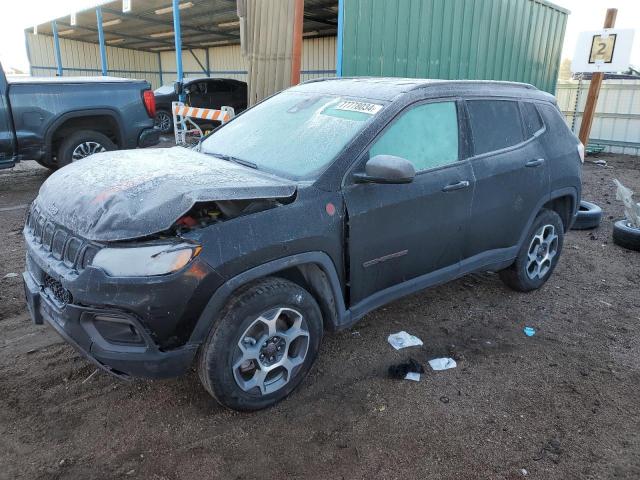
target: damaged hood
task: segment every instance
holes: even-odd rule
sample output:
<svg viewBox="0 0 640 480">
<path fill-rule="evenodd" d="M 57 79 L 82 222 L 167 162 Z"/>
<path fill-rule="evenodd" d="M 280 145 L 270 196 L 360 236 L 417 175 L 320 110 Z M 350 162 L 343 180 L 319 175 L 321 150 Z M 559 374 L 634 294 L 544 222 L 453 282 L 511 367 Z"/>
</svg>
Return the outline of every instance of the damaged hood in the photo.
<svg viewBox="0 0 640 480">
<path fill-rule="evenodd" d="M 291 197 L 297 189 L 294 182 L 181 147 L 169 148 L 104 152 L 68 165 L 51 175 L 42 186 L 35 202 L 38 209 L 53 221 L 87 239 L 97 241 L 115 241 L 144 237 L 167 229 L 198 202 Z"/>
</svg>

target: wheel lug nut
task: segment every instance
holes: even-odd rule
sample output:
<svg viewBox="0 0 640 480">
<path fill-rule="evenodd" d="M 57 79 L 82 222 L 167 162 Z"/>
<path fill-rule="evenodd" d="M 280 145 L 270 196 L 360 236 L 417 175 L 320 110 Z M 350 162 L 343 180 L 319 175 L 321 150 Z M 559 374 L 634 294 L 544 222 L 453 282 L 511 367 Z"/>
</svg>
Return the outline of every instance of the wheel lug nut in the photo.
<svg viewBox="0 0 640 480">
<path fill-rule="evenodd" d="M 283 347 L 279 346 L 277 347 L 277 351 L 281 351 L 281 348 Z"/>
<path fill-rule="evenodd" d="M 270 361 L 274 361 L 275 357 L 273 356 L 271 356 L 270 359 Z"/>
<path fill-rule="evenodd" d="M 264 354 L 260 354 L 260 357 L 259 357 L 261 360 L 265 358 L 265 355 Z"/>
</svg>

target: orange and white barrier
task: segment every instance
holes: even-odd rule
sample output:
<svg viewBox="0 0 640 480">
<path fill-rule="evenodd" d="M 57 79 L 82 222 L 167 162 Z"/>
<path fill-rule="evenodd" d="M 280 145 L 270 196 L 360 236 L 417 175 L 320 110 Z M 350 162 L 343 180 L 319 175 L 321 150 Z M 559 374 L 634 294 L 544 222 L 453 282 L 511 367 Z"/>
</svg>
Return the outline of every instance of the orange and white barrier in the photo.
<svg viewBox="0 0 640 480">
<path fill-rule="evenodd" d="M 209 109 L 185 106 L 186 105 L 179 105 L 179 102 L 173 102 L 173 112 L 175 116 L 195 118 L 206 120 L 220 121 L 224 123 L 229 121 L 231 117 L 228 112 L 223 110 Z"/>
<path fill-rule="evenodd" d="M 204 135 L 201 129 L 192 119 L 196 119 L 214 121 L 218 121 L 223 124 L 231 120 L 234 115 L 234 109 L 231 107 L 223 106 L 220 110 L 214 109 L 209 109 L 187 106 L 180 102 L 172 102 L 172 111 L 173 115 L 175 140 L 177 145 L 192 145 L 197 144 Z"/>
</svg>

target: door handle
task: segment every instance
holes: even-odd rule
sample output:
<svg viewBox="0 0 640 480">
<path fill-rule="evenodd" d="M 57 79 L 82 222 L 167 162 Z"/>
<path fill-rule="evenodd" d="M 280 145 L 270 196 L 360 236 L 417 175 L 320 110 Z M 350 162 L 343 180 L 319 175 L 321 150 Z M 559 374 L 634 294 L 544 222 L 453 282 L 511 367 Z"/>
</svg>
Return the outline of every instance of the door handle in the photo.
<svg viewBox="0 0 640 480">
<path fill-rule="evenodd" d="M 537 158 L 539 159 L 530 160 L 524 165 L 527 167 L 537 167 L 541 165 L 545 162 L 545 159 L 543 158 Z"/>
<path fill-rule="evenodd" d="M 463 189 L 469 187 L 470 183 L 469 181 L 465 180 L 455 183 L 444 186 L 442 190 L 444 192 L 449 192 L 458 190 Z"/>
</svg>

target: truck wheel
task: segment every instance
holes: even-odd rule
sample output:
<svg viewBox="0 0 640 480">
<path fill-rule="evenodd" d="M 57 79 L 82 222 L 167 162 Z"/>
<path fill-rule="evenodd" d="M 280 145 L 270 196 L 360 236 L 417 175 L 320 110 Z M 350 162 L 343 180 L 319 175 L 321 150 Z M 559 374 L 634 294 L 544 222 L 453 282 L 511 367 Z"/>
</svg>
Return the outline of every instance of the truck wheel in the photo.
<svg viewBox="0 0 640 480">
<path fill-rule="evenodd" d="M 640 228 L 633 228 L 626 219 L 617 221 L 614 223 L 613 232 L 613 240 L 615 244 L 628 249 L 636 251 L 640 251 Z"/>
<path fill-rule="evenodd" d="M 154 126 L 160 130 L 164 134 L 170 133 L 173 129 L 173 117 L 167 112 L 163 110 L 159 110 L 156 114 L 155 118 L 155 122 Z"/>
<path fill-rule="evenodd" d="M 583 230 L 596 228 L 600 225 L 602 216 L 602 210 L 598 205 L 583 200 L 580 203 L 577 215 L 574 223 L 572 227 L 573 230 Z"/>
<path fill-rule="evenodd" d="M 85 130 L 80 130 L 73 133 L 62 142 L 58 151 L 57 162 L 58 166 L 61 167 L 73 162 L 87 157 L 93 154 L 107 151 L 116 150 L 117 146 L 105 135 L 97 131 Z"/>
<path fill-rule="evenodd" d="M 234 410 L 251 411 L 268 407 L 283 399 L 297 387 L 308 373 L 317 355 L 323 332 L 322 314 L 317 303 L 310 293 L 293 282 L 279 278 L 269 277 L 248 285 L 233 295 L 215 323 L 200 351 L 198 362 L 198 373 L 203 386 L 219 403 Z"/>
<path fill-rule="evenodd" d="M 550 277 L 557 264 L 563 245 L 564 229 L 562 220 L 557 213 L 551 210 L 543 209 L 535 219 L 522 245 L 514 263 L 506 269 L 499 272 L 501 278 L 506 285 L 517 291 L 526 292 L 540 288 Z"/>
</svg>

